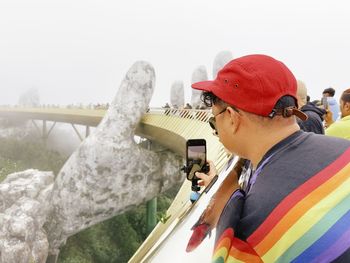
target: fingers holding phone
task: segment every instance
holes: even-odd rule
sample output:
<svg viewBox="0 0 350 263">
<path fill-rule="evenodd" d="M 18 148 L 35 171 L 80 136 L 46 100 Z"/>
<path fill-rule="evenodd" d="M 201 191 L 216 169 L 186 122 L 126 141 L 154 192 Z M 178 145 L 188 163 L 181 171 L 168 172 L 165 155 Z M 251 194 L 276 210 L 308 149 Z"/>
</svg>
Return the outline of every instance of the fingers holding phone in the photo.
<svg viewBox="0 0 350 263">
<path fill-rule="evenodd" d="M 333 114 L 331 110 L 327 109 L 326 112 L 326 114 L 324 116 L 325 126 L 326 128 L 330 126 L 334 121 L 333 120 Z"/>
<path fill-rule="evenodd" d="M 195 176 L 200 179 L 198 182 L 199 185 L 202 186 L 208 186 L 217 173 L 216 167 L 212 161 L 208 160 L 209 167 L 209 171 L 208 173 L 198 172 L 195 173 Z"/>
</svg>

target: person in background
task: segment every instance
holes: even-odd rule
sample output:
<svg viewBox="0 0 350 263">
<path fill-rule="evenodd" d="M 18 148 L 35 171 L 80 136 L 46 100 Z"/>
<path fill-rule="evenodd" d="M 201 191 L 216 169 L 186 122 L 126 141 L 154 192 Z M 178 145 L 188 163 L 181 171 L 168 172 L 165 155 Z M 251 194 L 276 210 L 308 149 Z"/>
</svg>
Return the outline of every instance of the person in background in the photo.
<svg viewBox="0 0 350 263">
<path fill-rule="evenodd" d="M 326 117 L 326 126 L 328 127 L 326 130 L 326 135 L 348 139 L 350 140 L 350 89 L 348 89 L 343 92 L 341 97 L 340 100 L 340 105 L 341 119 L 335 122 L 333 120 L 331 111 L 328 111 Z"/>
<path fill-rule="evenodd" d="M 185 107 L 184 105 L 184 109 L 192 109 L 192 107 L 189 103 L 186 103 Z"/>
<path fill-rule="evenodd" d="M 333 121 L 336 121 L 339 117 L 340 112 L 339 111 L 339 106 L 335 98 L 334 99 L 335 91 L 332 87 L 330 87 L 326 89 L 322 92 L 323 96 L 327 98 L 328 106 L 332 114 Z"/>
<path fill-rule="evenodd" d="M 282 62 L 265 55 L 249 55 L 232 60 L 220 70 L 215 80 L 193 83 L 192 87 L 203 91 L 202 100 L 213 112 L 213 124 L 221 142 L 231 153 L 250 161 L 254 171 L 246 187 L 239 185 L 239 171 L 231 173 L 226 186 L 232 192 L 220 213 L 216 212 L 219 216 L 216 225 L 207 228 L 205 221 L 195 226 L 187 250 L 193 250 L 204 238 L 210 228 L 216 227 L 216 238 L 212 262 L 330 262 L 336 260 L 350 263 L 350 141 L 301 131 L 296 121 L 296 116 L 304 120 L 308 117 L 298 109 L 296 96 L 297 82 L 293 74 Z"/>
<path fill-rule="evenodd" d="M 169 115 L 170 113 L 170 107 L 169 103 L 166 103 L 162 108 L 166 110 L 164 111 L 165 115 Z"/>
<path fill-rule="evenodd" d="M 323 107 L 321 103 L 321 100 L 314 100 L 312 101 L 311 102 L 311 103 L 318 107 Z"/>
<path fill-rule="evenodd" d="M 324 134 L 323 120 L 323 116 L 324 114 L 325 116 L 326 112 L 325 110 L 315 106 L 315 105 L 310 102 L 307 102 L 307 89 L 305 85 L 301 80 L 297 80 L 297 97 L 299 109 L 303 112 L 309 117 L 306 121 L 302 121 L 298 118 L 298 124 L 302 130 L 306 131 L 307 132 L 313 132 L 317 134 Z"/>
</svg>

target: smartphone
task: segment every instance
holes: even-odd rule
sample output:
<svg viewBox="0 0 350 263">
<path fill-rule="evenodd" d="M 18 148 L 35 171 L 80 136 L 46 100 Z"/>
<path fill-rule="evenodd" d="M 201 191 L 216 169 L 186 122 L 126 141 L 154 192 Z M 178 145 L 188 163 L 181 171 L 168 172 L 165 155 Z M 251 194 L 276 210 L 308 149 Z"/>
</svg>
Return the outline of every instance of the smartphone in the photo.
<svg viewBox="0 0 350 263">
<path fill-rule="evenodd" d="M 321 104 L 323 105 L 324 109 L 328 109 L 328 101 L 326 96 L 323 96 L 321 100 Z"/>
<path fill-rule="evenodd" d="M 186 168 L 187 166 L 186 172 L 188 181 L 189 180 L 193 180 L 195 177 L 195 172 L 200 171 L 202 171 L 204 166 L 206 166 L 207 161 L 206 158 L 206 143 L 205 139 L 191 139 L 186 142 Z"/>
</svg>

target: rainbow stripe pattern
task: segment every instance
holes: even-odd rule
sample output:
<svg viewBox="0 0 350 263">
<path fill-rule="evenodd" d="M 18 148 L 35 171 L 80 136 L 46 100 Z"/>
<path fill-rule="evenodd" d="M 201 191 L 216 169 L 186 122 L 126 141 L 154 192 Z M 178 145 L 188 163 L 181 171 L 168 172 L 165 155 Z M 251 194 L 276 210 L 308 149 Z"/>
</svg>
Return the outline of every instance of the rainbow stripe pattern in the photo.
<svg viewBox="0 0 350 263">
<path fill-rule="evenodd" d="M 217 241 L 213 256 L 213 263 L 230 262 L 329 262 L 337 258 L 350 249 L 350 148 L 332 163 L 298 187 L 281 201 L 257 229 L 244 241 L 234 237 L 234 231 L 231 227 L 225 230 Z"/>
<path fill-rule="evenodd" d="M 217 243 L 216 247 L 214 251 L 212 262 L 215 263 L 221 263 L 242 262 L 246 262 L 259 263 L 263 261 L 260 258 L 252 248 L 245 242 L 239 239 L 234 237 L 234 232 L 232 228 L 227 228 L 223 233 Z"/>
</svg>

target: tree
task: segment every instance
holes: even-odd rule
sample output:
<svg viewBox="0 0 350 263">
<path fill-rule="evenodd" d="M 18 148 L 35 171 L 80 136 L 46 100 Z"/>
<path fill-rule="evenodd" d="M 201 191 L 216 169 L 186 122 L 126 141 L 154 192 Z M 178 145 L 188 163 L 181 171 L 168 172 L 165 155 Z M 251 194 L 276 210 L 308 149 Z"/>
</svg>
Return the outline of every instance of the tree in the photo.
<svg viewBox="0 0 350 263">
<path fill-rule="evenodd" d="M 38 90 L 35 88 L 33 88 L 29 89 L 19 96 L 18 105 L 26 107 L 38 107 L 40 104 L 40 99 Z"/>
</svg>

